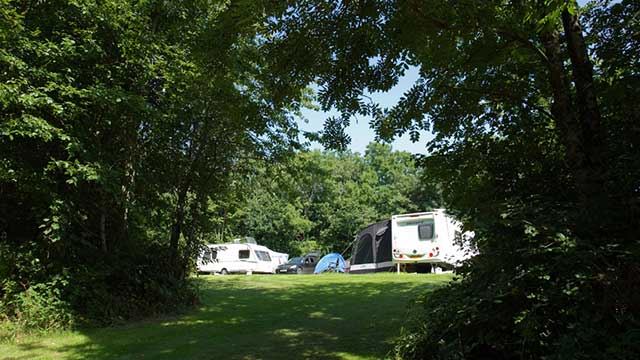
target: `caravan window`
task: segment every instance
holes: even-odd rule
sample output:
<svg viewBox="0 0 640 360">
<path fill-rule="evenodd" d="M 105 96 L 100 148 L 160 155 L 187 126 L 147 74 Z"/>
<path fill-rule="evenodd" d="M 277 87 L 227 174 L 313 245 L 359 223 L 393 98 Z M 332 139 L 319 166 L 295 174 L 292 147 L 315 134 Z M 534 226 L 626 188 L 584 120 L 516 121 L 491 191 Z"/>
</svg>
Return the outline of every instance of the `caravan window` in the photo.
<svg viewBox="0 0 640 360">
<path fill-rule="evenodd" d="M 248 250 L 239 250 L 239 251 L 238 255 L 239 259 L 249 259 L 250 257 L 250 251 Z"/>
<path fill-rule="evenodd" d="M 430 222 L 426 222 L 419 225 L 418 226 L 418 235 L 420 240 L 429 240 L 433 239 L 434 235 L 434 224 L 431 220 Z"/>
<path fill-rule="evenodd" d="M 268 252 L 264 251 L 258 251 L 260 250 L 256 251 L 256 255 L 258 259 L 257 260 L 270 262 L 271 260 L 270 254 Z"/>
<path fill-rule="evenodd" d="M 211 257 L 210 250 L 208 247 L 205 247 L 202 252 L 201 256 L 201 260 L 206 263 L 210 261 L 211 261 Z"/>
</svg>

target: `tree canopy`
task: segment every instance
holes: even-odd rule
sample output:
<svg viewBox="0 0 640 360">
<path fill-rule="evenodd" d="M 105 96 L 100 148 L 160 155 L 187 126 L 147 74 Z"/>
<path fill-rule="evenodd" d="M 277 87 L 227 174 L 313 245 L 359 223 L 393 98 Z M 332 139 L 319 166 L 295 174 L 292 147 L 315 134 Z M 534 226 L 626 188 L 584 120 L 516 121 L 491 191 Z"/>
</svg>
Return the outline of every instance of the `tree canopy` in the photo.
<svg viewBox="0 0 640 360">
<path fill-rule="evenodd" d="M 0 296 L 3 313 L 28 319 L 29 298 L 39 298 L 56 312 L 56 304 L 68 304 L 75 315 L 68 318 L 105 321 L 161 311 L 165 303 L 172 306 L 188 302 L 182 299 L 184 280 L 210 222 L 209 204 L 228 196 L 231 175 L 245 172 L 250 159 L 277 159 L 297 148 L 297 127 L 292 117 L 304 99 L 302 88 L 277 89 L 277 95 L 266 80 L 271 74 L 256 37 L 256 21 L 235 22 L 237 7 L 228 4 L 192 1 L 21 2 L 3 0 L 0 4 L 0 212 Z M 47 312 L 40 321 L 47 322 Z"/>
<path fill-rule="evenodd" d="M 635 234 L 640 202 L 638 113 L 632 109 L 638 101 L 638 5 L 632 1 L 599 1 L 582 8 L 574 1 L 354 1 L 344 2 L 300 0 L 270 19 L 269 59 L 288 77 L 318 83 L 320 103 L 324 109 L 336 108 L 343 115 L 326 119 L 325 144 L 342 148 L 347 140 L 343 130 L 354 116 L 368 116 L 379 137 L 389 139 L 409 131 L 417 139 L 419 130 L 431 130 L 436 137 L 426 144 L 429 152 L 422 162 L 428 169 L 426 181 L 441 185 L 446 207 L 476 233 L 473 241 L 480 252 L 460 272 L 462 280 L 427 300 L 423 321 L 397 345 L 398 356 L 410 358 L 572 358 L 632 357 L 640 350 L 633 344 L 638 327 L 638 246 Z M 419 69 L 419 78 L 393 108 L 383 108 L 366 94 L 390 90 L 411 66 Z"/>
<path fill-rule="evenodd" d="M 260 243 L 275 250 L 297 255 L 314 250 L 326 252 L 341 252 L 348 249 L 356 234 L 367 225 L 398 214 L 430 210 L 439 205 L 439 190 L 435 187 L 426 192 L 421 186 L 421 177 L 426 170 L 417 167 L 413 156 L 407 152 L 393 151 L 389 145 L 372 142 L 367 147 L 365 153 L 308 151 L 297 153 L 291 160 L 279 165 L 261 163 L 255 164 L 254 173 L 240 184 L 244 198 L 235 203 L 227 203 L 227 221 L 218 223 L 225 228 L 226 235 L 223 239 L 213 237 L 212 241 L 226 241 L 235 236 L 252 236 Z"/>
</svg>

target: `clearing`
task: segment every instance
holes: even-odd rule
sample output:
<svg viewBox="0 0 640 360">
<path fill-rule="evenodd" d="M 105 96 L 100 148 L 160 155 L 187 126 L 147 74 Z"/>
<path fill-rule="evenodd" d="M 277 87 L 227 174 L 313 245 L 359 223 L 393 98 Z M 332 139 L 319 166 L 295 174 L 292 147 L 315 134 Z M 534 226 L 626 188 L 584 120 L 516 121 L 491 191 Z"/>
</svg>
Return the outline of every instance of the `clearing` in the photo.
<svg viewBox="0 0 640 360">
<path fill-rule="evenodd" d="M 0 344 L 0 358 L 7 359 L 193 359 L 381 359 L 389 353 L 392 339 L 399 334 L 403 321 L 411 316 L 411 304 L 416 295 L 441 286 L 452 279 L 450 275 L 414 274 L 376 274 L 360 275 L 326 274 L 327 275 L 201 276 L 202 302 L 198 309 L 174 318 L 152 320 L 103 329 L 91 329 L 21 337 L 13 343 Z"/>
</svg>

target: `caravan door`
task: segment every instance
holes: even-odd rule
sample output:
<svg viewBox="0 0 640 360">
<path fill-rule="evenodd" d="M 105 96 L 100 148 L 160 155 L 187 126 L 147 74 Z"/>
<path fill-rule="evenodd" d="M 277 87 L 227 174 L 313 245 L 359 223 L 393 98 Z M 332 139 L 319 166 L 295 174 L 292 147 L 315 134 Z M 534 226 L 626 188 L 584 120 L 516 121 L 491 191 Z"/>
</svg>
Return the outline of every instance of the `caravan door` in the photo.
<svg viewBox="0 0 640 360">
<path fill-rule="evenodd" d="M 275 268 L 272 260 L 270 255 L 268 251 L 259 249 L 255 249 L 255 254 L 257 262 L 256 263 L 255 272 L 264 273 L 275 273 Z"/>
</svg>

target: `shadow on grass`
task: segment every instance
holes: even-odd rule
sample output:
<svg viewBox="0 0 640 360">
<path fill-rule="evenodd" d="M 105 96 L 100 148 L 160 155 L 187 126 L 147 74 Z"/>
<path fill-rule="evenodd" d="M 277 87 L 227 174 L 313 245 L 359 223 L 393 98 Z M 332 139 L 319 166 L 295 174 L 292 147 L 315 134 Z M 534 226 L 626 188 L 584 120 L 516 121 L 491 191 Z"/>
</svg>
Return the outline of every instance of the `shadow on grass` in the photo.
<svg viewBox="0 0 640 360">
<path fill-rule="evenodd" d="M 72 359 L 139 359 L 144 358 L 183 359 L 380 359 L 390 350 L 390 340 L 398 334 L 403 321 L 408 315 L 408 308 L 415 295 L 437 287 L 445 281 L 423 282 L 389 277 L 384 281 L 367 279 L 367 275 L 354 277 L 350 275 L 324 277 L 312 276 L 299 276 L 260 277 L 256 276 L 208 277 L 203 278 L 202 298 L 203 303 L 198 310 L 175 319 L 132 324 L 127 326 L 83 331 L 84 340 L 76 344 L 54 346 L 55 354 Z M 51 351 L 52 345 L 46 342 L 29 342 L 17 344 L 27 355 L 24 359 L 30 358 L 45 348 Z"/>
</svg>

